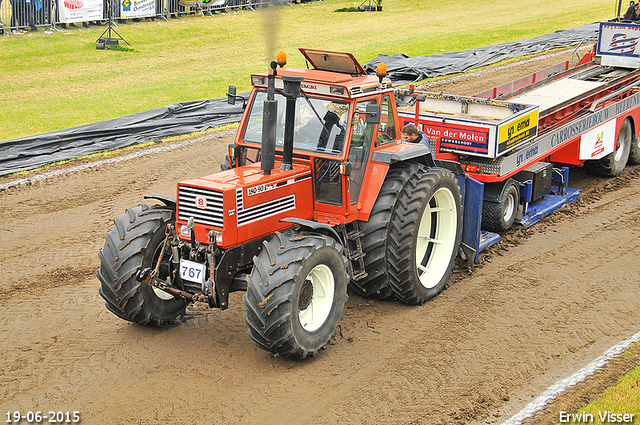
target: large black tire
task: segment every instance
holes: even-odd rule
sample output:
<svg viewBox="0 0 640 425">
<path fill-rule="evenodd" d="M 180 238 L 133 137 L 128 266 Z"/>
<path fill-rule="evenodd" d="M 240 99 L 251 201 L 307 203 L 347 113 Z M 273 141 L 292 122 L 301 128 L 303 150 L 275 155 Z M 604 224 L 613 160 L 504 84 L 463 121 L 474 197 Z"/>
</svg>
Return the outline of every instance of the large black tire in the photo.
<svg viewBox="0 0 640 425">
<path fill-rule="evenodd" d="M 629 159 L 633 135 L 632 134 L 632 127 L 629 119 L 625 119 L 618 134 L 615 151 L 600 159 L 585 161 L 584 165 L 587 171 L 593 174 L 608 177 L 615 177 L 622 173 Z"/>
<path fill-rule="evenodd" d="M 490 200 L 484 199 L 482 207 L 482 228 L 489 231 L 496 232 L 503 232 L 509 229 L 513 224 L 517 214 L 520 198 L 519 189 L 516 182 L 512 181 L 508 181 L 501 192 L 498 202 L 494 202 Z"/>
<path fill-rule="evenodd" d="M 361 229 L 364 235 L 362 239 L 362 249 L 366 253 L 364 260 L 367 277 L 358 281 L 351 281 L 350 285 L 353 291 L 364 297 L 382 300 L 394 298 L 394 294 L 389 284 L 387 250 L 387 241 L 389 237 L 389 229 L 391 216 L 397 205 L 399 199 L 398 195 L 414 173 L 418 165 L 414 163 L 400 163 L 389 169 L 385 180 L 372 209 L 369 220 L 361 223 Z"/>
<path fill-rule="evenodd" d="M 99 293 L 105 299 L 107 308 L 122 319 L 138 323 L 159 326 L 173 323 L 177 317 L 184 314 L 188 301 L 179 300 L 164 292 L 136 280 L 136 274 L 140 268 L 155 268 L 165 236 L 166 225 L 175 221 L 175 210 L 158 204 L 153 206 L 141 205 L 135 208 L 129 208 L 123 216 L 115 220 L 113 229 L 105 235 L 106 241 L 103 248 L 99 253 L 101 264 L 97 272 L 97 276 L 101 283 Z M 170 273 L 168 265 L 169 255 L 166 253 L 159 278 L 166 279 Z"/>
<path fill-rule="evenodd" d="M 640 138 L 635 138 L 632 134 L 632 139 L 629 156 L 628 163 L 631 164 L 635 165 L 640 164 Z"/>
<path fill-rule="evenodd" d="M 389 283 L 397 298 L 402 302 L 420 305 L 441 292 L 444 288 L 453 268 L 461 239 L 462 225 L 462 211 L 460 190 L 455 175 L 449 170 L 416 165 L 410 178 L 399 193 L 398 201 L 391 217 L 387 246 L 389 270 Z"/>
<path fill-rule="evenodd" d="M 265 242 L 263 251 L 254 258 L 254 266 L 248 278 L 248 287 L 243 299 L 247 309 L 244 318 L 248 328 L 248 334 L 260 348 L 277 355 L 299 358 L 315 357 L 320 349 L 326 349 L 329 339 L 335 335 L 338 323 L 342 318 L 347 295 L 346 291 L 348 282 L 347 260 L 343 253 L 343 247 L 330 237 L 316 234 L 305 234 L 291 229 L 281 232 L 277 232 L 269 242 Z"/>
</svg>

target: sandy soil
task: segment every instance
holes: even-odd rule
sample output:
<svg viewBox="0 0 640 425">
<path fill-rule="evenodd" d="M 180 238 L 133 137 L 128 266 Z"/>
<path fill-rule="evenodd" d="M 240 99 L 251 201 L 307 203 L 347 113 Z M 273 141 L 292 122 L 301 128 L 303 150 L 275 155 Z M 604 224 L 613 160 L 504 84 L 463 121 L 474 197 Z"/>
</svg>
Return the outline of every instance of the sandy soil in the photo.
<svg viewBox="0 0 640 425">
<path fill-rule="evenodd" d="M 579 201 L 532 227 L 512 229 L 499 244 L 484 254 L 474 273 L 460 268 L 442 294 L 421 307 L 409 307 L 398 303 L 370 301 L 351 294 L 339 332 L 327 350 L 313 360 L 297 361 L 272 357 L 255 347 L 245 332 L 241 294 L 232 294 L 230 309 L 218 312 L 196 304 L 178 325 L 158 330 L 124 322 L 106 310 L 97 290 L 98 252 L 114 218 L 123 214 L 126 207 L 138 205 L 145 194 L 174 195 L 176 181 L 217 171 L 232 135 L 224 132 L 201 137 L 172 152 L 156 153 L 54 177 L 0 191 L 0 295 L 0 333 L 4 338 L 0 351 L 0 415 L 10 411 L 80 411 L 83 424 L 228 423 L 261 424 L 443 424 L 494 423 L 512 416 L 557 380 L 569 376 L 615 344 L 639 331 L 640 307 L 637 260 L 640 256 L 640 167 L 628 168 L 620 177 L 608 180 L 590 177 L 579 170 L 573 172 L 572 185 L 584 190 Z M 469 95 L 570 58 L 571 51 L 438 83 L 429 89 Z M 593 379 L 597 389 L 640 362 L 638 354 L 622 366 L 612 365 L 609 381 Z M 584 391 L 562 408 L 567 411 L 584 401 Z M 558 417 L 548 412 L 530 423 L 549 423 Z"/>
</svg>

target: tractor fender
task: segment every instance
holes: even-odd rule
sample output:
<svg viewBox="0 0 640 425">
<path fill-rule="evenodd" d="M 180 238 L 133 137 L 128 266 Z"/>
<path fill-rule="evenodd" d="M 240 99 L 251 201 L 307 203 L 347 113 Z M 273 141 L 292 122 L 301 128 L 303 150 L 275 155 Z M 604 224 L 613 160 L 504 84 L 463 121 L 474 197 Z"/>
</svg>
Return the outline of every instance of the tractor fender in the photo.
<svg viewBox="0 0 640 425">
<path fill-rule="evenodd" d="M 177 203 L 176 198 L 168 197 L 160 195 L 146 195 L 142 197 L 145 199 L 154 199 L 159 201 L 166 205 L 168 207 L 176 211 L 177 207 Z"/>
<path fill-rule="evenodd" d="M 430 167 L 436 166 L 430 149 L 430 147 L 423 145 L 417 145 L 411 149 L 396 152 L 392 152 L 380 150 L 373 152 L 371 160 L 375 162 L 390 164 L 412 160 L 417 160 L 421 163 Z"/>
<path fill-rule="evenodd" d="M 362 207 L 359 212 L 358 216 L 358 220 L 367 221 L 372 208 L 390 168 L 398 163 L 414 162 L 432 168 L 438 167 L 450 170 L 462 181 L 459 185 L 463 188 L 465 174 L 461 165 L 457 162 L 441 160 L 435 160 L 429 147 L 425 145 L 417 144 L 413 145 L 409 144 L 411 149 L 393 150 L 377 150 L 372 153 L 371 160 L 373 167 L 369 167 L 370 179 L 367 185 L 367 192 L 368 196 L 362 201 Z M 407 143 L 402 146 L 406 147 Z M 376 168 L 375 172 L 371 171 Z"/>
<path fill-rule="evenodd" d="M 380 150 L 375 150 L 371 155 L 371 163 L 366 172 L 368 176 L 367 183 L 366 196 L 361 201 L 358 214 L 357 219 L 361 221 L 368 221 L 369 215 L 390 168 L 399 163 L 414 162 L 431 168 L 436 166 L 429 146 L 418 144 L 402 144 L 402 148 L 398 149 L 399 145 L 394 145 L 389 149 L 384 148 Z"/>
<path fill-rule="evenodd" d="M 289 218 L 284 218 L 279 221 L 282 222 L 287 222 L 291 223 L 296 224 L 302 227 L 316 232 L 328 234 L 329 235 L 342 244 L 344 244 L 342 239 L 333 227 L 327 224 L 309 220 L 298 218 L 293 217 Z"/>
</svg>

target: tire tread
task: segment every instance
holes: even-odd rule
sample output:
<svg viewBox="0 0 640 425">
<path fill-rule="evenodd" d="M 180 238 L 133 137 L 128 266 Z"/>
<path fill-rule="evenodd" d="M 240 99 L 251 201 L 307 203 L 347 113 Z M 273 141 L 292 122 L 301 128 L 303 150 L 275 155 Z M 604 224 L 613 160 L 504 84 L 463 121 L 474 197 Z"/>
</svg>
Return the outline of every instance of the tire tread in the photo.
<svg viewBox="0 0 640 425">
<path fill-rule="evenodd" d="M 294 337 L 292 329 L 293 312 L 292 303 L 293 286 L 304 265 L 304 260 L 317 250 L 329 246 L 335 248 L 342 256 L 345 273 L 343 277 L 342 294 L 335 293 L 345 301 L 347 297 L 346 292 L 346 258 L 343 253 L 343 247 L 331 238 L 313 234 L 304 234 L 290 229 L 282 232 L 277 232 L 269 242 L 265 242 L 263 251 L 253 259 L 254 267 L 248 279 L 247 291 L 243 298 L 247 309 L 244 315 L 244 320 L 248 327 L 248 334 L 258 347 L 279 356 L 288 356 L 298 358 L 315 357 L 320 349 L 326 348 L 328 339 L 335 334 L 335 328 L 326 341 L 320 341 L 316 347 L 303 347 Z M 341 312 L 338 322 L 343 317 Z"/>
<path fill-rule="evenodd" d="M 176 303 L 178 312 L 170 318 L 153 311 L 145 299 L 142 292 L 142 283 L 137 281 L 135 277 L 138 270 L 142 265 L 146 250 L 150 249 L 151 235 L 161 231 L 175 216 L 173 209 L 159 205 L 148 206 L 142 205 L 134 208 L 128 208 L 123 216 L 115 220 L 113 229 L 105 235 L 105 244 L 99 255 L 101 263 L 96 275 L 101 283 L 99 293 L 104 300 L 106 307 L 120 318 L 137 323 L 160 326 L 173 323 L 178 316 L 183 313 L 188 302 Z"/>
</svg>

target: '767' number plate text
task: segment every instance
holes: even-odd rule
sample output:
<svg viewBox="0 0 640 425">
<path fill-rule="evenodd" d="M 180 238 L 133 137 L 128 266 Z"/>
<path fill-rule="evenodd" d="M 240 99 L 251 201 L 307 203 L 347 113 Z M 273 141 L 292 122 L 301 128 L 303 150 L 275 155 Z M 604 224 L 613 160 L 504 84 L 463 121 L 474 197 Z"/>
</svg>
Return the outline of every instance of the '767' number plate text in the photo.
<svg viewBox="0 0 640 425">
<path fill-rule="evenodd" d="M 198 283 L 203 283 L 206 270 L 206 268 L 204 264 L 199 263 L 183 259 L 181 259 L 180 264 L 180 275 L 181 279 L 190 281 Z"/>
</svg>

